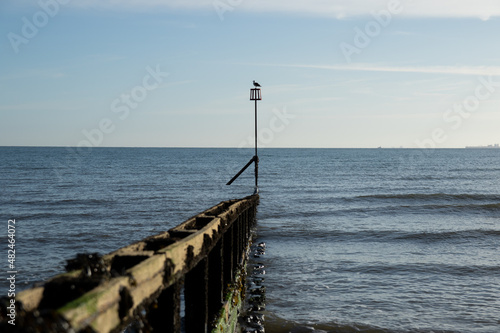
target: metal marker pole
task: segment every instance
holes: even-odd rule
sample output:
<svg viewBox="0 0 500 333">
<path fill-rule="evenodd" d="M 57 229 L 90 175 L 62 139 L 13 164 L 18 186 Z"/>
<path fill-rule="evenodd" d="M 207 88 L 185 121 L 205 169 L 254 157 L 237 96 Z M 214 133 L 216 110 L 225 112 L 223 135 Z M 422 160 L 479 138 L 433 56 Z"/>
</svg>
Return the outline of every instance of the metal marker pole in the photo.
<svg viewBox="0 0 500 333">
<path fill-rule="evenodd" d="M 257 156 L 258 155 L 257 150 L 257 100 L 255 100 L 255 156 Z"/>
<path fill-rule="evenodd" d="M 258 161 L 259 163 L 257 148 L 258 135 L 257 126 L 257 99 L 255 99 L 255 170 L 255 189 L 254 194 L 257 194 L 258 192 Z"/>
<path fill-rule="evenodd" d="M 254 88 L 250 90 L 250 100 L 255 100 L 255 154 L 249 162 L 225 185 L 230 185 L 250 166 L 252 162 L 255 163 L 255 172 L 254 170 L 255 178 L 255 189 L 254 194 L 257 194 L 259 192 L 258 187 L 258 161 L 259 163 L 258 154 L 258 136 L 257 113 L 257 101 L 262 99 L 259 87 L 261 86 L 254 81 Z"/>
</svg>

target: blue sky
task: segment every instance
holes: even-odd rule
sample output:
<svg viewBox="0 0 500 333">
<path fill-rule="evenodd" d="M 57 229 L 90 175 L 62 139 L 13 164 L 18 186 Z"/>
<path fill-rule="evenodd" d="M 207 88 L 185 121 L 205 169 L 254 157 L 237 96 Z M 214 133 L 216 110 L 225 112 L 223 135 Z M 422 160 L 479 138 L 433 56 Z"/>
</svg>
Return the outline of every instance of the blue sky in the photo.
<svg viewBox="0 0 500 333">
<path fill-rule="evenodd" d="M 0 145 L 70 146 L 221 147 L 252 147 L 254 103 L 248 100 L 253 79 L 261 83 L 263 99 L 259 104 L 259 144 L 263 147 L 459 147 L 500 143 L 500 2 L 491 0 L 464 1 L 397 0 L 321 1 L 206 0 L 162 1 L 158 0 L 98 1 L 57 0 L 0 2 Z"/>
</svg>

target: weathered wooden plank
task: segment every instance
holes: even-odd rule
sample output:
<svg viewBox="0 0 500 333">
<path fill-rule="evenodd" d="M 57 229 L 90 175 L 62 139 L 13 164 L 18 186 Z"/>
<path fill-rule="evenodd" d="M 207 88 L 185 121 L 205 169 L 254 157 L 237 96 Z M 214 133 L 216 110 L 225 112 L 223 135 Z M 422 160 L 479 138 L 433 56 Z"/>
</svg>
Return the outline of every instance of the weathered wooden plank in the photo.
<svg viewBox="0 0 500 333">
<path fill-rule="evenodd" d="M 120 293 L 121 289 L 130 287 L 128 277 L 119 277 L 113 279 L 107 283 L 102 284 L 93 290 L 66 305 L 58 310 L 58 313 L 62 315 L 71 325 L 75 329 L 82 329 L 92 322 L 102 314 L 107 312 L 109 308 L 114 307 L 121 301 Z"/>
<path fill-rule="evenodd" d="M 226 318 L 218 323 L 229 328 L 234 322 L 234 318 L 230 319 L 229 313 L 238 313 L 228 306 L 228 300 L 223 307 L 222 295 L 233 281 L 236 266 L 241 264 L 249 236 L 249 219 L 254 217 L 258 196 L 252 196 L 244 199 L 226 201 L 212 207 L 169 230 L 114 251 L 102 257 L 91 254 L 75 260 L 70 264 L 72 271 L 55 277 L 43 285 L 19 293 L 16 300 L 23 304 L 25 312 L 34 312 L 44 303 L 44 310 L 53 310 L 68 322 L 75 331 L 90 329 L 100 333 L 122 330 L 136 315 L 147 309 L 155 309 L 151 320 L 161 331 L 180 332 L 180 290 L 185 280 L 186 300 L 186 327 L 193 332 L 200 332 L 201 326 L 193 326 L 195 322 L 204 322 L 202 331 L 206 331 L 215 314 L 223 313 Z M 76 294 L 70 293 L 56 302 L 48 301 L 61 296 L 56 291 L 59 285 L 65 286 L 69 290 L 78 290 Z M 171 327 L 166 329 L 161 323 L 162 312 Z M 236 292 L 234 288 L 230 289 L 232 295 Z M 57 308 L 48 308 L 57 304 Z M 217 308 L 225 309 L 220 312 Z"/>
</svg>

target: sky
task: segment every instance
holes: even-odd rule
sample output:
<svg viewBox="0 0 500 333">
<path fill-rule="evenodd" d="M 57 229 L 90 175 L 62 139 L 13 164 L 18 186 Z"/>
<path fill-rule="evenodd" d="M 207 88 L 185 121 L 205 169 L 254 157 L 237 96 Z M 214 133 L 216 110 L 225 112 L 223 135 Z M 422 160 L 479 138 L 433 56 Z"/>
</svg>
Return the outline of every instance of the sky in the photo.
<svg viewBox="0 0 500 333">
<path fill-rule="evenodd" d="M 0 6 L 0 146 L 144 147 L 252 147 L 254 135 L 254 102 L 249 100 L 253 79 L 262 84 L 262 100 L 258 102 L 258 138 L 260 147 L 374 148 L 378 147 L 431 148 L 453 148 L 500 143 L 500 2 L 493 0 L 314 0 L 306 1 L 280 0 L 3 0 Z"/>
</svg>

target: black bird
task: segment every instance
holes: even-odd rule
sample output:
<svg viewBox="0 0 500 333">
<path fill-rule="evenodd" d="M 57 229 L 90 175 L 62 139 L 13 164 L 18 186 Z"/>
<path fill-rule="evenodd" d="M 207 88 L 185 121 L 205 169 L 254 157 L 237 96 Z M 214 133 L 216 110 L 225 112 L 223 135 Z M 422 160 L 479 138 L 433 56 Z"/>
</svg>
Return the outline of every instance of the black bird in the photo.
<svg viewBox="0 0 500 333">
<path fill-rule="evenodd" d="M 261 85 L 254 80 L 253 79 L 253 83 L 254 87 L 261 87 Z"/>
</svg>

